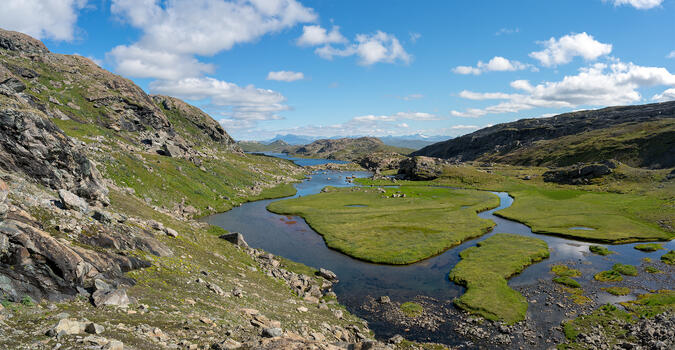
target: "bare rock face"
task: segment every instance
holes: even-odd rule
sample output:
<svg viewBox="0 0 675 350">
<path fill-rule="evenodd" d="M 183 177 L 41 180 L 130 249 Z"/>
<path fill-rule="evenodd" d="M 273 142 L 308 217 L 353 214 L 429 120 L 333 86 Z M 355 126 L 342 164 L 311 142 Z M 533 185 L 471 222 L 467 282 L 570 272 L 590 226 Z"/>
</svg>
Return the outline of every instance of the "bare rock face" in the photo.
<svg viewBox="0 0 675 350">
<path fill-rule="evenodd" d="M 10 108 L 2 108 L 0 112 L 0 168 L 14 172 L 22 172 L 44 185 L 56 189 L 67 189 L 92 203 L 108 204 L 107 191 L 96 168 L 83 153 L 76 150 L 74 144 L 58 127 L 45 117 L 34 111 L 21 110 Z"/>
<path fill-rule="evenodd" d="M 17 32 L 4 30 L 0 29 L 0 48 L 13 51 L 30 54 L 41 54 L 49 52 L 45 45 L 41 42 L 25 34 Z"/>
<path fill-rule="evenodd" d="M 4 294 L 17 301 L 26 294 L 37 300 L 45 299 L 58 300 L 78 294 L 78 289 L 90 286 L 95 278 L 106 278 L 133 283 L 123 276 L 124 272 L 150 265 L 136 258 L 105 252 L 98 252 L 73 245 L 67 241 L 55 238 L 49 233 L 42 230 L 39 223 L 27 213 L 19 208 L 10 205 L 10 209 L 0 221 L 0 294 Z"/>
<path fill-rule="evenodd" d="M 199 109 L 180 100 L 172 97 L 159 95 L 150 96 L 154 102 L 170 113 L 177 113 L 187 120 L 195 127 L 199 129 L 213 141 L 239 152 L 241 151 L 236 143 L 227 133 L 218 122 Z"/>
</svg>

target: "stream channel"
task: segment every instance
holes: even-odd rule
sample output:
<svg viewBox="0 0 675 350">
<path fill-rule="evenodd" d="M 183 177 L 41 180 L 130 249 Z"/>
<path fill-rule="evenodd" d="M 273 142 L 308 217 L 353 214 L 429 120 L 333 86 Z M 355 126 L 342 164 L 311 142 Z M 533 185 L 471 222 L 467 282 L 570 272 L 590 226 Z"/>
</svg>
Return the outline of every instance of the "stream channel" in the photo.
<svg viewBox="0 0 675 350">
<path fill-rule="evenodd" d="M 340 303 L 346 306 L 349 311 L 368 321 L 371 329 L 382 339 L 399 333 L 412 340 L 427 341 L 456 345 L 462 342 L 452 329 L 442 329 L 431 332 L 417 331 L 406 333 L 400 326 L 392 325 L 364 310 L 363 306 L 366 301 L 383 296 L 389 296 L 393 302 L 406 302 L 422 296 L 439 301 L 444 305 L 464 292 L 464 288 L 449 281 L 448 273 L 460 261 L 459 252 L 497 233 L 511 233 L 539 238 L 547 242 L 550 250 L 550 257 L 525 269 L 522 273 L 509 279 L 509 285 L 516 290 L 537 284 L 542 279 L 551 281 L 550 267 L 553 263 L 579 262 L 583 275 L 578 281 L 583 285 L 592 283 L 592 276 L 597 272 L 610 269 L 615 262 L 640 266 L 642 258 L 649 257 L 657 261 L 664 252 L 675 248 L 675 241 L 664 243 L 665 250 L 650 253 L 646 253 L 633 249 L 634 244 L 613 245 L 609 248 L 617 253 L 606 257 L 590 254 L 588 248 L 591 243 L 532 233 L 529 227 L 517 222 L 495 216 L 494 212 L 508 207 L 515 201 L 506 192 L 494 192 L 500 199 L 500 207 L 479 213 L 480 217 L 494 221 L 496 225 L 490 232 L 478 238 L 467 241 L 438 255 L 410 265 L 398 266 L 374 264 L 355 259 L 327 247 L 322 237 L 309 227 L 301 217 L 278 215 L 265 210 L 268 204 L 281 199 L 264 200 L 246 203 L 229 211 L 204 218 L 204 222 L 219 226 L 231 232 L 241 232 L 249 245 L 315 268 L 323 267 L 335 272 L 340 281 L 333 287 Z M 373 174 L 366 172 L 337 171 L 318 171 L 302 182 L 296 185 L 298 197 L 319 193 L 325 186 L 355 186 L 347 181 L 347 176 L 368 177 Z M 550 312 L 550 306 L 530 303 L 527 317 L 536 319 L 536 327 L 548 330 L 557 325 L 564 319 L 563 312 Z M 657 282 L 653 285 L 646 284 L 643 289 L 634 290 L 632 295 L 617 297 L 606 293 L 596 296 L 598 304 L 635 299 L 635 294 L 643 293 L 652 288 L 662 286 L 664 281 Z M 294 161 L 301 166 L 327 163 L 340 163 L 339 161 L 295 158 L 280 154 L 269 154 Z M 671 274 L 667 279 L 673 281 Z"/>
</svg>

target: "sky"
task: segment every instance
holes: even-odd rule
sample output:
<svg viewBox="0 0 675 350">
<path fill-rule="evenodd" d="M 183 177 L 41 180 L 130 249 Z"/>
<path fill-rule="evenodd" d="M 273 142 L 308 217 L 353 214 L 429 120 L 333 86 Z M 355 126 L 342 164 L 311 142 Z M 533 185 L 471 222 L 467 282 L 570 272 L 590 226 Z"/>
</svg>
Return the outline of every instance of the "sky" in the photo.
<svg viewBox="0 0 675 350">
<path fill-rule="evenodd" d="M 1 0 L 0 5 L 0 28 L 23 32 L 44 41 L 52 52 L 87 56 L 101 66 L 134 81 L 148 93 L 179 97 L 205 110 L 238 140 L 262 140 L 289 133 L 316 137 L 410 135 L 414 134 L 457 136 L 488 126 L 523 118 L 542 117 L 584 109 L 675 100 L 675 0 L 525 0 L 519 1 L 287 0 Z"/>
</svg>

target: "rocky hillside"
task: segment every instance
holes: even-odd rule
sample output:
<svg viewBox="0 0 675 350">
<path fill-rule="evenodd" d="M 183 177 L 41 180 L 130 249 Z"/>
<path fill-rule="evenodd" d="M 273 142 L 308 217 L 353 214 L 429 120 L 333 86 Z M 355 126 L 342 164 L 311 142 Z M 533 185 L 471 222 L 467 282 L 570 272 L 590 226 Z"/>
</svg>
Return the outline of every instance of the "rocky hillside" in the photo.
<svg viewBox="0 0 675 350">
<path fill-rule="evenodd" d="M 380 139 L 373 137 L 363 137 L 359 138 L 324 139 L 315 141 L 306 145 L 288 149 L 285 153 L 308 158 L 323 158 L 352 161 L 376 152 L 397 153 L 403 155 L 410 153 L 411 149 L 402 148 L 385 145 Z"/>
<path fill-rule="evenodd" d="M 655 104 L 607 108 L 563 114 L 548 118 L 524 119 L 514 122 L 501 124 L 479 130 L 470 134 L 423 148 L 413 154 L 463 161 L 493 161 L 519 165 L 567 166 L 581 162 L 602 161 L 608 159 L 616 159 L 635 167 L 664 168 L 675 167 L 675 159 L 672 154 L 675 147 L 675 101 Z"/>
<path fill-rule="evenodd" d="M 202 223 L 194 218 L 231 208 L 249 200 L 286 196 L 295 192 L 289 183 L 305 176 L 304 170 L 285 160 L 244 154 L 223 128 L 203 111 L 182 101 L 167 96 L 150 96 L 130 81 L 106 71 L 84 57 L 53 54 L 42 43 L 24 34 L 0 30 L 0 335 L 0 348 L 137 349 L 171 348 L 175 349 L 296 348 L 301 347 L 332 348 L 337 341 L 359 349 L 372 335 L 365 325 L 335 302 L 331 287 L 336 277 L 250 248 L 243 243 L 230 244 L 223 230 Z"/>
</svg>

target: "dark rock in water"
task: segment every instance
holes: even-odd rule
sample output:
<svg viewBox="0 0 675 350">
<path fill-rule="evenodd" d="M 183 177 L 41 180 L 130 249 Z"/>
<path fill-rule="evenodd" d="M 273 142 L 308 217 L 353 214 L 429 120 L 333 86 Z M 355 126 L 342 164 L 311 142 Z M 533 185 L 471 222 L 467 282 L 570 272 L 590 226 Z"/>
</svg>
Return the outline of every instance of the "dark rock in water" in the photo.
<svg viewBox="0 0 675 350">
<path fill-rule="evenodd" d="M 240 247 L 247 248 L 248 248 L 248 245 L 244 239 L 244 237 L 241 233 L 235 232 L 227 234 L 225 234 L 218 237 L 221 239 L 223 239 L 231 243 Z"/>
<path fill-rule="evenodd" d="M 591 179 L 599 178 L 612 173 L 612 169 L 616 168 L 617 165 L 615 161 L 607 161 L 601 164 L 580 164 L 573 166 L 547 171 L 542 175 L 545 182 L 552 182 L 562 184 L 568 184 L 581 185 L 590 183 Z"/>
<path fill-rule="evenodd" d="M 403 175 L 407 178 L 413 180 L 431 180 L 435 179 L 442 174 L 443 167 L 452 163 L 449 161 L 437 158 L 419 156 L 415 156 L 404 160 L 400 162 L 399 174 Z"/>
</svg>

